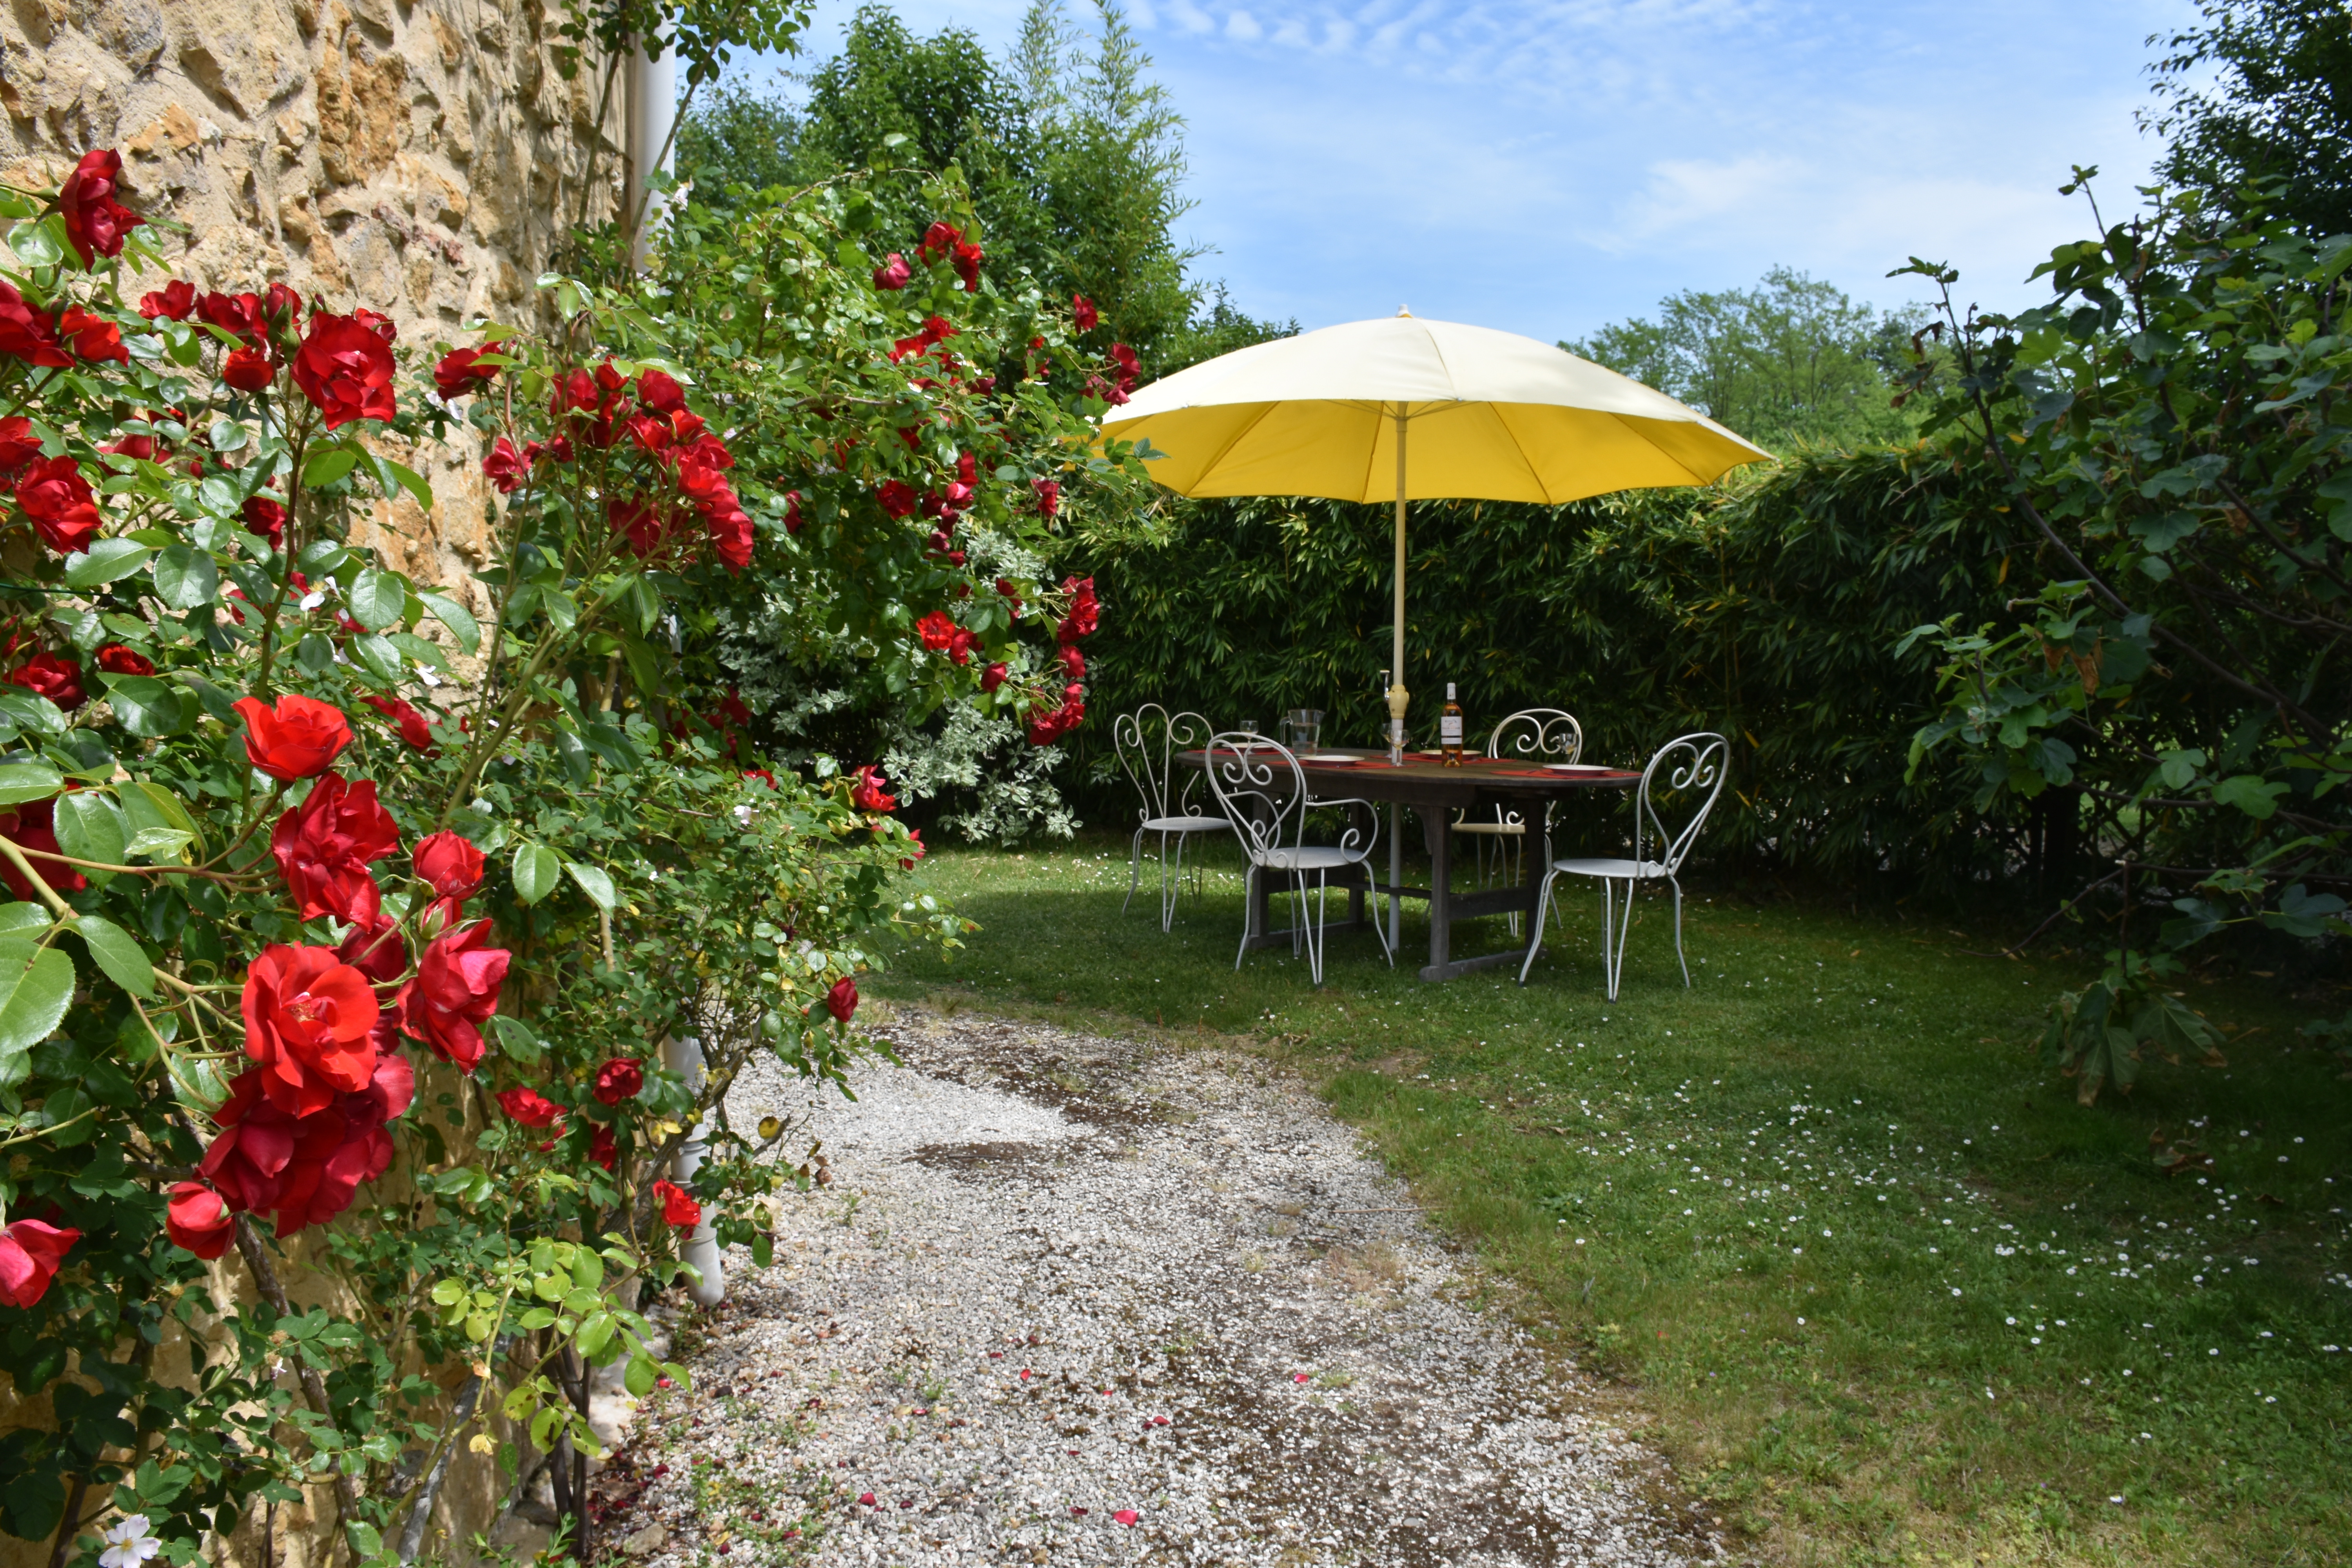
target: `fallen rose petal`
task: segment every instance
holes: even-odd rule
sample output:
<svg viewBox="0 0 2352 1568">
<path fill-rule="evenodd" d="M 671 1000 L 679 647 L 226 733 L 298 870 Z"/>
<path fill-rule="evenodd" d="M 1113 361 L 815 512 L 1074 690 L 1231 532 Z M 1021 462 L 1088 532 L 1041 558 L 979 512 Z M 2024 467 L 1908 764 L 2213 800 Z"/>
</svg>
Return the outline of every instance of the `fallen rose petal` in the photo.
<svg viewBox="0 0 2352 1568">
<path fill-rule="evenodd" d="M 870 1507 L 877 1506 L 875 1494 L 869 1491 L 860 1495 L 857 1500 L 859 1505 Z"/>
<path fill-rule="evenodd" d="M 1135 1510 L 1120 1510 L 1112 1514 L 1113 1519 L 1124 1526 L 1132 1527 L 1138 1523 L 1140 1514 Z"/>
<path fill-rule="evenodd" d="M 1171 1424 L 1171 1418 L 1164 1415 L 1160 1415 L 1152 1417 L 1150 1424 L 1156 1426 L 1167 1426 Z"/>
<path fill-rule="evenodd" d="M 1024 1368 L 1020 1372 L 1019 1375 L 1021 1379 L 1024 1381 L 1030 1378 L 1032 1374 L 1030 1369 Z"/>
<path fill-rule="evenodd" d="M 1297 1384 L 1304 1384 L 1309 1381 L 1309 1374 L 1303 1373 L 1294 1373 L 1294 1382 Z"/>
<path fill-rule="evenodd" d="M 1073 1506 L 1069 1510 L 1074 1517 L 1085 1517 L 1088 1511 L 1086 1508 Z"/>
</svg>

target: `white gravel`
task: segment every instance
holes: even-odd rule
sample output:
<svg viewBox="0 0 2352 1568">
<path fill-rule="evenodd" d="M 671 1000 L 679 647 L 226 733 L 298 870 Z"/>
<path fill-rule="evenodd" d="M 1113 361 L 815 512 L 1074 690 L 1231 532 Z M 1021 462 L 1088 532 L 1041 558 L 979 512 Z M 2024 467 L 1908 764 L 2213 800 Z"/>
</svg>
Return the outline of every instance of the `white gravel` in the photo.
<svg viewBox="0 0 2352 1568">
<path fill-rule="evenodd" d="M 809 1562 L 819 1563 L 1675 1564 L 1726 1556 L 1654 1458 L 1593 1413 L 1591 1389 L 1495 1314 L 1473 1310 L 1456 1258 L 1323 1106 L 1245 1056 L 1163 1051 L 1029 1025 L 902 1008 L 877 1028 L 903 1058 L 856 1072 L 854 1104 L 773 1077 L 739 1086 L 729 1109 L 738 1126 L 771 1113 L 806 1116 L 832 1162 L 832 1188 L 782 1201 L 773 1268 L 730 1254 L 730 1301 L 688 1335 L 696 1387 L 655 1395 L 621 1470 L 656 1479 L 610 1534 L 657 1564 Z"/>
</svg>

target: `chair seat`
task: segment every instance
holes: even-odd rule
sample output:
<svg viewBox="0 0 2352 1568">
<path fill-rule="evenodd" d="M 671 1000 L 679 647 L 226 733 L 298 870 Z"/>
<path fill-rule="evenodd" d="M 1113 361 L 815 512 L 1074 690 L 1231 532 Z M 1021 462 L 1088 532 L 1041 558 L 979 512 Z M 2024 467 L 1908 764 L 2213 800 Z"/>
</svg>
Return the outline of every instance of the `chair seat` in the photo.
<svg viewBox="0 0 2352 1568">
<path fill-rule="evenodd" d="M 1458 833 L 1513 836 L 1524 836 L 1527 830 L 1525 822 L 1465 821 L 1451 824 L 1452 830 Z"/>
<path fill-rule="evenodd" d="M 1140 824 L 1142 831 L 1157 833 L 1190 833 L 1230 828 L 1225 817 L 1196 815 L 1157 817 L 1146 819 Z"/>
<path fill-rule="evenodd" d="M 1566 858 L 1554 861 L 1552 868 L 1556 872 L 1598 878 L 1633 879 L 1654 879 L 1666 877 L 1668 872 L 1663 864 L 1652 860 L 1637 861 L 1622 858 Z"/>
<path fill-rule="evenodd" d="M 1258 866 L 1280 871 L 1309 871 L 1337 868 L 1363 860 L 1366 853 L 1357 850 L 1347 850 L 1333 847 L 1307 846 L 1253 851 L 1252 858 Z"/>
</svg>

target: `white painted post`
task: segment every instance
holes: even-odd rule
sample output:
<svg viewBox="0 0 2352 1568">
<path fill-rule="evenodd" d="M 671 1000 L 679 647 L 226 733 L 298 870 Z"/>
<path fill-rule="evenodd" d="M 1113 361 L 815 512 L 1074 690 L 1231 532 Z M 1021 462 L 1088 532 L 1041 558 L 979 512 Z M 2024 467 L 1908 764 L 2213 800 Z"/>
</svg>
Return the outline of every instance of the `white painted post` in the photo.
<svg viewBox="0 0 2352 1568">
<path fill-rule="evenodd" d="M 629 176 L 625 197 L 629 218 L 635 224 L 634 258 L 639 267 L 645 266 L 649 257 L 649 237 L 663 217 L 666 205 L 649 190 L 648 175 L 656 170 L 667 172 L 673 166 L 675 151 L 673 132 L 677 115 L 676 51 L 666 47 L 658 59 L 640 52 L 630 63 L 628 80 L 628 134 Z"/>
<path fill-rule="evenodd" d="M 726 1289 L 723 1264 L 711 1221 L 706 1217 L 691 1232 L 681 1247 L 681 1258 L 700 1274 L 700 1282 L 690 1287 L 690 1296 L 700 1307 L 713 1308 L 725 1299 Z M 689 1094 L 698 1094 L 704 1082 L 704 1060 L 698 1038 L 692 1037 L 666 1038 L 664 1045 L 666 1066 L 684 1079 Z M 703 1118 L 696 1118 L 673 1157 L 670 1179 L 681 1187 L 688 1187 L 707 1153 Z"/>
</svg>

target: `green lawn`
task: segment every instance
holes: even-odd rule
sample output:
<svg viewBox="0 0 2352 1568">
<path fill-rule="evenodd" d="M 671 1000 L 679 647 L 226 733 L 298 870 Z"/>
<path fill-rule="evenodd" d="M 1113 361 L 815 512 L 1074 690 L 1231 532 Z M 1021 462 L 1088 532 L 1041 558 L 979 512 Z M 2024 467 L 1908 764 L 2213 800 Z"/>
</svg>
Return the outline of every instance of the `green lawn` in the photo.
<svg viewBox="0 0 2352 1568">
<path fill-rule="evenodd" d="M 2352 1183 L 2347 1085 L 2330 1058 L 2292 1047 L 2304 1007 L 2251 980 L 2190 984 L 2191 1000 L 2233 1027 L 2227 1069 L 2153 1065 L 2134 1097 L 2084 1110 L 2034 1051 L 2047 999 L 2082 976 L 2065 964 L 1971 957 L 2000 938 L 1895 910 L 1864 916 L 1696 893 L 1686 915 L 1694 988 L 1674 969 L 1668 905 L 1643 903 L 1618 1003 L 1603 1002 L 1597 961 L 1598 893 L 1569 888 L 1569 925 L 1522 990 L 1502 971 L 1433 987 L 1412 978 L 1427 938 L 1409 906 L 1401 968 L 1388 969 L 1370 934 L 1333 935 L 1323 989 L 1286 952 L 1253 953 L 1234 972 L 1241 884 L 1229 858 L 1163 937 L 1146 886 L 1125 915 L 1126 843 L 1093 840 L 1025 854 L 940 851 L 927 864 L 927 887 L 981 924 L 950 963 L 913 955 L 872 987 L 886 997 L 957 989 L 984 1005 L 1058 1015 L 1094 1029 L 1249 1037 L 1306 1074 L 1484 1260 L 1498 1302 L 1623 1380 L 1691 1487 L 1773 1559 L 1799 1563 L 2341 1563 L 2352 1551 L 2346 1459 L 2352 1457 L 2352 1259 L 2342 1214 Z M 2155 1137 L 2211 1152 L 2211 1172 L 2164 1175 L 2151 1154 Z M 1457 953 L 1506 943 L 1495 920 Z"/>
</svg>

